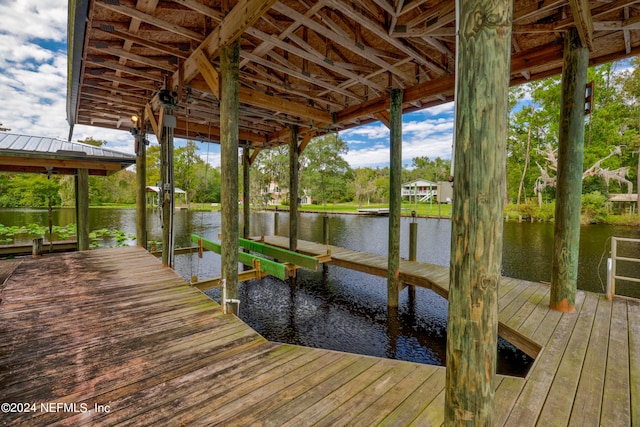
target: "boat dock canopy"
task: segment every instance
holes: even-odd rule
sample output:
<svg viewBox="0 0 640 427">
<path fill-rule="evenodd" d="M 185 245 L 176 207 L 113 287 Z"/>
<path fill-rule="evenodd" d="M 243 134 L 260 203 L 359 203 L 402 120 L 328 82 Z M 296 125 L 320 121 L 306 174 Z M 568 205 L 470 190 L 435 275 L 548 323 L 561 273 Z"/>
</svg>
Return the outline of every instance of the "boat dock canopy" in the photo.
<svg viewBox="0 0 640 427">
<path fill-rule="evenodd" d="M 76 142 L 71 142 L 53 138 L 30 136 L 0 132 L 0 171 L 15 172 L 25 172 L 51 174 L 75 174 L 75 169 L 88 169 L 90 175 L 97 175 L 106 176 L 135 164 L 135 156 L 109 149 Z"/>
<path fill-rule="evenodd" d="M 217 2 L 167 0 L 163 1 L 82 0 L 70 3 L 70 10 L 68 118 L 71 125 L 82 124 L 128 131 L 134 124 L 130 116 L 157 116 L 160 103 L 176 104 L 174 137 L 218 142 L 220 137 L 220 73 L 219 48 L 240 37 L 239 139 L 256 149 L 287 143 L 289 125 L 299 125 L 299 138 L 337 131 L 380 120 L 389 125 L 389 87 L 403 88 L 402 112 L 416 111 L 453 100 L 456 50 L 456 13 L 454 1 L 362 1 L 332 0 L 305 2 L 294 0 L 252 0 Z M 514 0 L 511 51 L 511 85 L 562 73 L 563 35 L 572 28 L 592 27 L 582 42 L 589 47 L 591 65 L 640 54 L 640 32 L 636 23 L 640 14 L 637 1 L 585 2 L 581 14 L 571 1 L 540 2 Z M 159 96 L 158 91 L 167 83 L 169 88 Z"/>
</svg>

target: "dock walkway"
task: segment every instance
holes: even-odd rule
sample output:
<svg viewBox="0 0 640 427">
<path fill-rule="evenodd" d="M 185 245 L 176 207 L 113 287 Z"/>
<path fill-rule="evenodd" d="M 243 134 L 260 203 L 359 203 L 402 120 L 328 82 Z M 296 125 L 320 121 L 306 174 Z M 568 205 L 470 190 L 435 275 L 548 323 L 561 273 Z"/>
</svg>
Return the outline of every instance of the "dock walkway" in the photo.
<svg viewBox="0 0 640 427">
<path fill-rule="evenodd" d="M 269 342 L 232 315 L 223 315 L 218 305 L 144 251 L 136 248 L 119 248 L 48 256 L 0 265 L 5 281 L 0 286 L 0 402 L 14 402 L 22 412 L 0 413 L 1 425 L 161 425 L 391 425 L 439 425 L 443 422 L 445 368 Z M 579 293 L 576 314 L 565 315 L 547 310 L 549 288 L 513 280 L 509 291 L 500 293 L 501 319 L 541 343 L 544 347 L 527 379 L 498 377 L 496 403 L 500 425 L 629 425 L 638 423 L 640 346 L 640 303 L 619 299 L 609 302 L 596 294 Z M 27 401 L 36 405 L 29 408 L 19 406 Z"/>
</svg>

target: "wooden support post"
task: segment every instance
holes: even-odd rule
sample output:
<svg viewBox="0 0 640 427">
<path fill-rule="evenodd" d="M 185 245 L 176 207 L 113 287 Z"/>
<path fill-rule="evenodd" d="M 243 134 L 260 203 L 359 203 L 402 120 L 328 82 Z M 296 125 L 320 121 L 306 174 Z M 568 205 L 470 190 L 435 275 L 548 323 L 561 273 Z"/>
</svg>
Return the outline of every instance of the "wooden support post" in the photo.
<svg viewBox="0 0 640 427">
<path fill-rule="evenodd" d="M 173 220 L 175 209 L 174 157 L 174 129 L 170 126 L 166 127 L 162 130 L 161 145 L 161 190 L 162 222 L 162 263 L 164 267 L 173 268 L 174 262 L 174 245 Z M 167 116 L 171 117 L 171 108 L 162 107 L 165 113 L 160 115 L 165 117 L 164 123 L 166 123 Z"/>
<path fill-rule="evenodd" d="M 238 239 L 239 235 L 238 212 L 238 148 L 239 142 L 238 113 L 239 103 L 238 99 L 239 83 L 239 39 L 228 46 L 221 46 L 220 51 L 221 86 L 220 114 L 221 176 L 221 193 L 222 213 L 221 224 L 222 234 L 221 238 L 222 278 L 226 280 L 227 299 L 238 299 Z"/>
<path fill-rule="evenodd" d="M 418 227 L 418 223 L 414 222 L 410 222 L 409 249 L 409 261 L 417 261 L 417 241 Z M 408 292 L 410 301 L 415 302 L 416 286 L 414 285 L 408 285 Z"/>
<path fill-rule="evenodd" d="M 417 257 L 417 241 L 418 223 L 413 222 L 410 223 L 409 248 L 409 261 L 416 261 Z"/>
<path fill-rule="evenodd" d="M 250 165 L 250 156 L 249 149 L 248 145 L 243 148 L 243 237 L 247 240 L 250 236 Z"/>
<path fill-rule="evenodd" d="M 37 237 L 32 240 L 32 257 L 35 258 L 42 256 L 43 250 L 43 237 Z"/>
<path fill-rule="evenodd" d="M 328 245 L 329 241 L 329 219 L 326 213 L 323 217 L 322 232 L 323 237 L 322 244 L 327 245 Z"/>
<path fill-rule="evenodd" d="M 146 175 L 146 146 L 144 140 L 144 135 L 137 135 L 135 139 L 136 149 L 136 185 L 137 189 L 136 196 L 136 238 L 137 246 L 147 249 L 147 226 Z"/>
<path fill-rule="evenodd" d="M 387 278 L 388 294 L 388 307 L 398 307 L 399 299 L 399 292 L 401 284 L 399 277 L 400 257 L 400 229 L 401 207 L 401 199 L 402 145 L 402 106 L 403 92 L 399 89 L 392 89 L 390 96 L 390 173 L 388 240 L 388 274 Z"/>
<path fill-rule="evenodd" d="M 298 192 L 299 162 L 298 139 L 298 129 L 297 125 L 291 125 L 290 128 L 289 151 L 290 152 L 289 159 L 289 196 L 289 249 L 293 251 L 297 251 L 298 223 Z"/>
<path fill-rule="evenodd" d="M 508 126 L 511 31 L 512 25 L 512 0 L 458 0 L 456 6 L 459 17 L 456 83 L 455 158 L 453 199 L 448 324 L 446 361 L 445 426 L 489 426 L 495 424 L 494 409 L 494 387 L 497 352 L 498 308 L 498 290 L 501 274 L 504 189 L 506 168 L 506 146 Z"/>
<path fill-rule="evenodd" d="M 550 295 L 550 308 L 564 312 L 573 312 L 576 292 L 580 233 L 580 222 L 584 145 L 584 103 L 589 55 L 588 48 L 582 47 L 577 30 L 573 28 L 566 33 L 564 48 L 559 139 L 554 234 L 554 245 L 552 269 L 552 283 Z"/>
<path fill-rule="evenodd" d="M 77 239 L 77 246 L 79 251 L 89 250 L 89 178 L 88 169 L 76 169 L 76 201 Z"/>
<path fill-rule="evenodd" d="M 279 213 L 277 210 L 277 205 L 276 207 L 276 211 L 274 214 L 274 235 L 276 235 L 277 237 L 279 230 Z"/>
</svg>

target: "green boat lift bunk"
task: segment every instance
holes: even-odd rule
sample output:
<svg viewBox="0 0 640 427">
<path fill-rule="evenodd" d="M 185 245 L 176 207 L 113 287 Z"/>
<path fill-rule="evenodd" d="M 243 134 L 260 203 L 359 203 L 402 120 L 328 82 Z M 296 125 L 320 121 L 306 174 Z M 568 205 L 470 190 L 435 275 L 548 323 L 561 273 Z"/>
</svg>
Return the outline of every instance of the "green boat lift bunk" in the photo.
<svg viewBox="0 0 640 427">
<path fill-rule="evenodd" d="M 254 268 L 239 273 L 238 281 L 259 280 L 267 274 L 282 280 L 295 276 L 297 268 L 304 268 L 314 271 L 318 271 L 318 264 L 330 261 L 330 254 L 319 257 L 306 255 L 269 245 L 262 242 L 243 238 L 239 238 L 239 246 L 253 252 L 275 258 L 284 262 L 275 261 L 256 255 L 241 251 L 238 254 L 238 260 L 243 264 Z M 197 244 L 200 257 L 205 249 L 220 254 L 222 245 L 192 233 L 191 241 Z M 192 286 L 202 290 L 220 287 L 222 278 L 216 278 L 199 281 L 192 281 Z"/>
</svg>

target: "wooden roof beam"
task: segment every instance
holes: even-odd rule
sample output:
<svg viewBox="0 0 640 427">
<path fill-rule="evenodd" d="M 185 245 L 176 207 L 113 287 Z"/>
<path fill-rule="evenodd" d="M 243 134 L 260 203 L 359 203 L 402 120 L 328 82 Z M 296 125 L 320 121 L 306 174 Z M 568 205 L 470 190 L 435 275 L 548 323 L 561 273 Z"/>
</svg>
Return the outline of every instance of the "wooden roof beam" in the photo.
<svg viewBox="0 0 640 427">
<path fill-rule="evenodd" d="M 218 56 L 220 46 L 225 45 L 229 45 L 237 39 L 261 16 L 268 11 L 276 0 L 240 0 L 231 11 L 214 30 L 205 39 L 184 63 L 183 82 L 187 84 L 193 80 L 199 73 L 197 62 L 195 58 L 200 54 L 195 51 L 203 53 L 210 60 Z M 178 71 L 173 76 L 173 83 L 177 84 L 179 77 Z"/>
<path fill-rule="evenodd" d="M 147 103 L 144 108 L 144 117 L 143 122 L 148 120 L 151 125 L 154 134 L 160 142 L 160 128 L 152 107 L 150 103 Z"/>
<path fill-rule="evenodd" d="M 393 36 L 401 37 L 410 36 L 414 36 L 423 37 L 429 35 L 434 35 L 438 30 L 442 31 L 442 28 L 454 22 L 456 17 L 455 10 L 455 2 L 447 1 L 443 1 L 435 7 L 417 16 L 410 21 L 406 23 L 402 32 L 400 26 L 394 29 Z"/>
<path fill-rule="evenodd" d="M 423 57 L 412 49 L 406 46 L 398 40 L 388 35 L 386 31 L 375 22 L 371 21 L 356 10 L 350 5 L 334 0 L 329 0 L 328 3 L 333 7 L 340 11 L 351 19 L 355 21 L 359 22 L 363 25 L 370 31 L 390 45 L 409 56 L 415 61 L 431 69 L 439 75 L 445 74 L 447 72 L 441 66 Z"/>
<path fill-rule="evenodd" d="M 389 0 L 371 0 L 382 9 L 392 16 L 396 14 L 396 10 L 394 8 L 388 1 Z"/>
<path fill-rule="evenodd" d="M 583 46 L 588 48 L 592 52 L 594 48 L 593 41 L 593 37 L 594 27 L 590 7 L 589 0 L 569 0 L 570 6 L 580 40 Z"/>
<path fill-rule="evenodd" d="M 629 7 L 624 8 L 625 19 L 621 20 L 611 21 L 598 21 L 594 22 L 594 31 L 617 31 L 622 30 L 627 32 L 630 30 L 640 30 L 640 14 L 629 19 Z"/>
<path fill-rule="evenodd" d="M 103 92 L 96 89 L 88 89 L 91 91 L 83 90 L 82 94 L 82 98 L 89 98 L 103 100 L 117 104 L 121 104 L 136 108 L 142 108 L 145 103 L 138 99 L 130 99 L 133 97 L 118 96 L 112 95 L 106 88 Z"/>
<path fill-rule="evenodd" d="M 126 31 L 116 29 L 112 26 L 105 24 L 100 24 L 100 27 L 93 27 L 94 31 L 101 32 L 105 34 L 112 35 L 120 38 L 131 43 L 134 43 L 144 47 L 150 48 L 162 53 L 174 56 L 178 58 L 184 59 L 188 58 L 189 54 L 187 51 L 183 51 L 179 49 L 175 49 L 164 44 L 158 43 L 138 36 Z"/>
<path fill-rule="evenodd" d="M 162 76 L 157 74 L 153 74 L 145 71 L 134 68 L 128 67 L 120 64 L 114 61 L 104 60 L 101 58 L 93 58 L 95 59 L 90 59 L 85 62 L 86 66 L 91 66 L 99 68 L 107 68 L 115 71 L 119 71 L 139 77 L 154 81 L 161 83 L 164 81 Z"/>
<path fill-rule="evenodd" d="M 181 5 L 185 7 L 193 10 L 203 15 L 213 19 L 215 22 L 219 23 L 223 20 L 223 15 L 222 13 L 203 4 L 195 0 L 173 0 L 173 2 Z"/>
<path fill-rule="evenodd" d="M 372 82 L 357 74 L 339 66 L 333 61 L 323 55 L 294 34 L 291 34 L 289 38 L 303 48 L 298 48 L 281 40 L 275 36 L 271 36 L 256 29 L 250 28 L 247 33 L 261 40 L 268 40 L 272 44 L 286 51 L 316 64 L 322 67 L 333 71 L 378 91 L 383 91 L 384 88 Z"/>
<path fill-rule="evenodd" d="M 118 83 L 137 88 L 154 92 L 158 89 L 157 87 L 143 82 L 116 76 L 115 74 L 105 74 L 107 73 L 91 74 L 85 75 L 85 79 L 99 79 Z"/>
<path fill-rule="evenodd" d="M 136 9 L 126 6 L 107 3 L 104 0 L 98 1 L 95 4 L 108 10 L 110 10 L 141 21 L 186 38 L 200 42 L 204 39 L 203 35 L 194 31 L 188 29 L 165 21 Z"/>
<path fill-rule="evenodd" d="M 364 98 L 344 89 L 339 88 L 337 84 L 327 83 L 319 76 L 305 73 L 300 70 L 296 70 L 279 65 L 272 61 L 258 57 L 256 57 L 249 53 L 241 53 L 241 56 L 249 59 L 256 64 L 260 64 L 271 69 L 275 70 L 317 86 L 339 93 L 358 102 L 362 102 Z M 281 62 L 287 62 L 285 60 L 274 52 L 270 52 L 269 56 Z"/>
<path fill-rule="evenodd" d="M 298 20 L 294 18 L 294 22 L 277 36 L 279 40 L 283 40 L 293 34 L 295 30 L 299 28 L 303 24 Z M 268 52 L 273 46 L 272 44 L 266 41 L 264 41 L 254 49 L 252 53 L 257 56 L 262 56 Z M 321 9 L 325 6 L 324 0 L 320 0 L 307 10 L 304 15 L 306 17 L 310 17 L 314 15 Z M 248 60 L 241 60 L 240 65 L 241 70 L 248 62 Z M 275 6 L 279 3 L 274 4 L 274 10 L 276 10 Z"/>
<path fill-rule="evenodd" d="M 136 91 L 132 91 L 128 89 L 120 87 L 115 87 L 111 86 L 107 83 L 103 82 L 102 84 L 89 78 L 85 78 L 82 84 L 83 87 L 93 88 L 95 89 L 107 91 L 111 93 L 120 94 L 134 98 L 138 98 L 145 101 L 148 97 L 143 93 L 138 90 Z"/>
<path fill-rule="evenodd" d="M 412 77 L 380 58 L 375 50 L 365 45 L 356 43 L 351 38 L 346 35 L 338 33 L 303 15 L 283 4 L 279 2 L 273 6 L 273 9 L 291 18 L 317 33 L 336 43 L 342 47 L 360 56 L 370 62 L 398 76 L 407 81 L 411 81 Z M 322 20 L 327 24 L 332 23 L 332 26 L 338 26 L 334 22 L 327 17 L 319 14 Z"/>
<path fill-rule="evenodd" d="M 146 66 L 163 70 L 170 72 L 176 71 L 177 67 L 168 64 L 164 62 L 151 59 L 147 57 L 134 54 L 123 49 L 109 48 L 105 48 L 93 47 L 100 51 L 119 58 L 124 58 L 132 61 Z"/>
<path fill-rule="evenodd" d="M 622 9 L 625 7 L 631 6 L 637 4 L 637 0 L 615 0 L 609 3 L 606 3 L 590 11 L 592 21 L 596 20 L 603 17 L 611 12 Z M 565 30 L 573 26 L 574 26 L 574 19 L 570 17 L 561 20 L 556 23 L 556 30 Z"/>
<path fill-rule="evenodd" d="M 318 105 L 323 105 L 327 106 L 327 109 L 333 108 L 334 110 L 338 110 L 344 107 L 344 105 L 325 98 L 324 99 L 314 95 L 314 91 L 307 91 L 303 86 L 296 87 L 296 85 L 283 85 L 282 81 L 264 70 L 252 64 L 247 68 L 257 74 L 240 73 L 241 77 L 251 80 L 251 81 L 276 90 L 281 92 L 286 93 L 302 98 L 313 100 Z"/>
<path fill-rule="evenodd" d="M 273 112 L 280 112 L 298 117 L 302 117 L 322 123 L 331 123 L 334 117 L 328 112 L 300 104 L 242 87 L 240 87 L 239 94 L 239 98 L 241 103 L 263 108 Z M 191 85 L 195 89 L 207 92 L 219 91 L 218 87 L 210 87 L 208 82 L 203 85 L 200 81 L 194 80 Z M 211 66 L 211 71 L 218 72 Z"/>
</svg>

